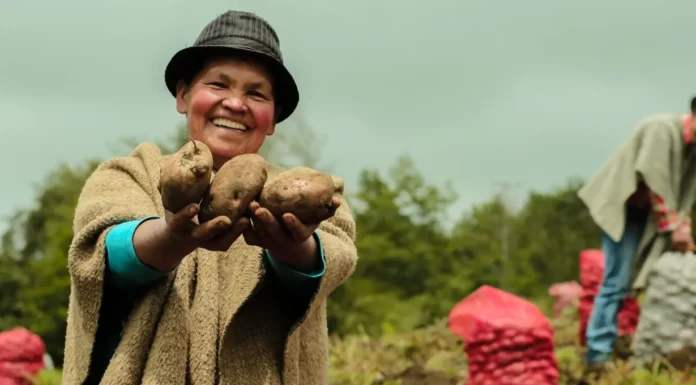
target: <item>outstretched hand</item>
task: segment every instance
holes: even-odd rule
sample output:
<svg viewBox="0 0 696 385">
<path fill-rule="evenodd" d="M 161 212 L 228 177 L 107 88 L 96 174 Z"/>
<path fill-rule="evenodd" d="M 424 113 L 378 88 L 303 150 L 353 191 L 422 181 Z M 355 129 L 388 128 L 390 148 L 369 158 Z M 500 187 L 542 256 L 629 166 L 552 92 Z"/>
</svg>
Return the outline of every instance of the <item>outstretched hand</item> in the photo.
<svg viewBox="0 0 696 385">
<path fill-rule="evenodd" d="M 293 265 L 299 268 L 312 269 L 318 262 L 318 245 L 312 236 L 321 223 L 304 223 L 296 216 L 290 213 L 283 214 L 282 219 L 276 218 L 268 209 L 261 207 L 258 202 L 252 201 L 248 209 L 253 223 L 243 233 L 246 243 L 267 249 L 278 262 Z M 332 203 L 337 208 L 342 203 L 338 197 L 334 197 Z"/>
<path fill-rule="evenodd" d="M 213 251 L 226 251 L 245 230 L 250 227 L 250 219 L 242 217 L 237 223 L 232 224 L 230 219 L 225 216 L 219 216 L 202 224 L 198 222 L 197 216 L 201 207 L 197 204 L 190 204 L 175 214 L 165 210 L 165 220 L 172 235 L 182 241 L 193 246 L 202 248 Z"/>
</svg>

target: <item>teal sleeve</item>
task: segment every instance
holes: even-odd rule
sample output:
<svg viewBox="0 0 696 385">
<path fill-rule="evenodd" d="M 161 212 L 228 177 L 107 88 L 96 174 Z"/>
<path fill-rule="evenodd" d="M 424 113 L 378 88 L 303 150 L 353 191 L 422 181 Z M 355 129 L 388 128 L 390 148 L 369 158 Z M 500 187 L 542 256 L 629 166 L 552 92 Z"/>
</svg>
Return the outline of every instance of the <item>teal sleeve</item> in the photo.
<svg viewBox="0 0 696 385">
<path fill-rule="evenodd" d="M 156 270 L 142 263 L 136 254 L 133 244 L 133 236 L 140 223 L 150 219 L 154 219 L 158 217 L 148 217 L 141 219 L 121 223 L 110 230 L 106 237 L 107 263 L 111 278 L 109 282 L 119 289 L 128 291 L 152 282 L 168 274 L 167 273 Z M 300 272 L 276 261 L 267 250 L 263 251 L 268 264 L 274 272 L 283 286 L 288 290 L 299 295 L 310 294 L 314 291 L 319 280 L 323 276 L 326 266 L 324 251 L 320 236 L 315 231 L 314 236 L 318 244 L 321 264 L 316 271 L 309 273 Z"/>
<path fill-rule="evenodd" d="M 138 220 L 135 220 L 122 223 L 112 228 L 108 233 L 106 237 L 107 264 L 110 274 L 110 283 L 119 289 L 128 291 L 152 282 L 168 274 L 168 272 L 162 272 L 154 269 L 142 263 L 136 254 L 133 243 L 133 235 L 140 224 L 149 219 L 155 219 L 159 217 L 149 217 Z"/>
<path fill-rule="evenodd" d="M 321 265 L 314 272 L 308 273 L 304 273 L 293 269 L 283 264 L 276 261 L 267 250 L 263 251 L 268 264 L 277 276 L 280 283 L 284 288 L 290 292 L 302 297 L 306 297 L 311 296 L 316 289 L 318 282 L 325 273 L 326 263 L 323 246 L 320 235 L 316 231 L 313 235 L 318 245 Z"/>
</svg>

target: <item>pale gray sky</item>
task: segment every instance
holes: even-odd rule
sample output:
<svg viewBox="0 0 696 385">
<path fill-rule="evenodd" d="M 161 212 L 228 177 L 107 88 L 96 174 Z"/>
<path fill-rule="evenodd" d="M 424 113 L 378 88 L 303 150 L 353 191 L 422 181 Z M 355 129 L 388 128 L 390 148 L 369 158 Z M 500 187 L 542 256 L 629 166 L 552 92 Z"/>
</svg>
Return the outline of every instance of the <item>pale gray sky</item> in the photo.
<svg viewBox="0 0 696 385">
<path fill-rule="evenodd" d="M 589 177 L 632 130 L 638 118 L 657 112 L 684 112 L 696 87 L 696 51 L 694 44 L 696 1 L 679 0 L 664 4 L 624 0 L 575 2 L 551 0 L 438 0 L 411 2 L 400 0 L 255 0 L 243 1 L 137 0 L 102 1 L 86 0 L 36 1 L 4 0 L 0 4 L 0 126 L 5 140 L 0 141 L 0 178 L 3 182 L 0 217 L 33 203 L 33 185 L 61 161 L 76 163 L 90 157 L 108 157 L 110 147 L 122 137 L 137 136 L 145 140 L 166 138 L 181 120 L 163 83 L 163 71 L 173 52 L 192 43 L 206 23 L 229 8 L 254 11 L 269 20 L 278 32 L 286 62 L 298 81 L 301 97 L 299 111 L 328 141 L 323 155 L 346 180 L 349 193 L 361 168 L 389 168 L 400 154 L 410 154 L 431 182 L 453 181 L 461 196 L 458 211 L 490 197 L 496 182 L 520 182 L 519 197 L 527 189 L 547 189 L 574 176 Z"/>
</svg>

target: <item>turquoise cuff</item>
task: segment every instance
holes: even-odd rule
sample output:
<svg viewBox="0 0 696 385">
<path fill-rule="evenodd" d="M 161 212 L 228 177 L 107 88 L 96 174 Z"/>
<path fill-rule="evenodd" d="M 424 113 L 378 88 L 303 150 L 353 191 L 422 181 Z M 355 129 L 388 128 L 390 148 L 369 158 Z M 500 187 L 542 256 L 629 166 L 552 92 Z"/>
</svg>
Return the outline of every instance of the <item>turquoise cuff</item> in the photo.
<svg viewBox="0 0 696 385">
<path fill-rule="evenodd" d="M 321 265 L 316 271 L 309 273 L 305 273 L 295 270 L 284 264 L 277 262 L 265 248 L 264 251 L 264 255 L 270 267 L 276 274 L 280 281 L 291 287 L 304 286 L 305 283 L 313 283 L 324 275 L 326 268 L 326 263 L 323 244 L 322 243 L 321 238 L 316 231 L 313 235 L 318 245 L 320 255 Z"/>
<path fill-rule="evenodd" d="M 160 218 L 156 216 L 151 216 L 139 220 L 135 220 L 121 223 L 112 228 L 108 233 L 106 237 L 107 264 L 112 276 L 113 282 L 117 288 L 126 290 L 145 285 L 154 281 L 168 274 L 168 272 L 162 272 L 154 269 L 144 264 L 138 257 L 135 251 L 133 243 L 133 235 L 140 224 L 147 220 Z"/>
<path fill-rule="evenodd" d="M 147 220 L 160 218 L 155 215 L 138 220 L 124 222 L 112 228 L 106 236 L 107 265 L 111 275 L 111 281 L 116 288 L 123 290 L 133 289 L 150 283 L 167 275 L 169 273 L 156 270 L 146 265 L 138 258 L 133 245 L 133 235 L 140 224 Z M 312 290 L 317 281 L 325 274 L 326 264 L 323 245 L 319 235 L 316 231 L 313 235 L 318 245 L 322 265 L 314 272 L 306 273 L 295 270 L 288 266 L 278 262 L 264 249 L 263 253 L 269 265 L 283 285 L 290 290 L 302 292 Z"/>
</svg>

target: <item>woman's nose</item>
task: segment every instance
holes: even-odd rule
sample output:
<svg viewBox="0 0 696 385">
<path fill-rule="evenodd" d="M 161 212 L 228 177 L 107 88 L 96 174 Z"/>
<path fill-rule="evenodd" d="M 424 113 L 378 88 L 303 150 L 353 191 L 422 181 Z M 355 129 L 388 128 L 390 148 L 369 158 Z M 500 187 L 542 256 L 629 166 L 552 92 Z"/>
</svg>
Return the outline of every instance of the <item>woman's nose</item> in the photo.
<svg viewBox="0 0 696 385">
<path fill-rule="evenodd" d="M 236 96 L 232 96 L 225 98 L 223 101 L 223 106 L 230 109 L 231 110 L 237 112 L 245 112 L 246 110 L 246 106 L 243 100 L 240 98 Z"/>
</svg>

